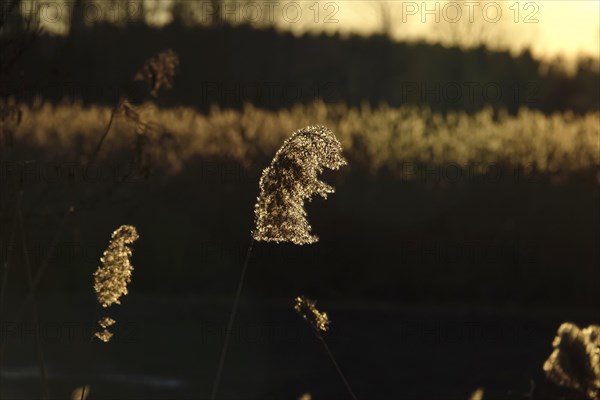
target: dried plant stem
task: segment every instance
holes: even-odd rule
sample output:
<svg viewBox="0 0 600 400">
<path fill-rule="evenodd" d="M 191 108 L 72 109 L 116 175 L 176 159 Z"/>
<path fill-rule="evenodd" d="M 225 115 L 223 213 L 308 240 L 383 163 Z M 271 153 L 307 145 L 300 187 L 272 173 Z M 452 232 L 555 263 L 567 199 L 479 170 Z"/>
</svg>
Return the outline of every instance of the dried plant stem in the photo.
<svg viewBox="0 0 600 400">
<path fill-rule="evenodd" d="M 42 378 L 42 399 L 48 398 L 48 383 L 43 350 L 40 335 L 39 316 L 35 299 L 33 292 L 33 279 L 28 249 L 26 243 L 26 238 L 23 217 L 20 202 L 21 198 L 19 194 L 17 201 L 17 214 L 21 236 L 22 247 L 28 282 L 30 290 L 32 294 L 32 314 L 34 322 L 37 354 L 40 365 L 40 370 Z"/>
<path fill-rule="evenodd" d="M 21 305 L 17 314 L 17 323 L 19 323 L 22 319 L 24 311 L 30 300 L 34 300 L 34 294 L 42 278 L 58 244 L 62 233 L 67 223 L 68 218 L 72 213 L 72 211 L 75 207 L 75 203 L 80 203 L 81 199 L 78 201 L 74 201 L 72 206 L 67 207 L 56 232 L 54 235 L 45 257 L 32 280 L 27 296 Z M 86 168 L 89 168 L 93 165 L 112 126 L 114 118 L 120 107 L 122 100 L 120 99 L 116 106 L 113 109 L 107 126 L 89 159 Z M 0 344 L 0 356 L 2 355 L 7 345 L 7 341 Z"/>
<path fill-rule="evenodd" d="M 104 132 L 96 146 L 91 156 L 89 162 L 88 160 L 87 168 L 91 167 L 95 161 L 106 138 L 112 126 L 115 114 L 116 114 L 121 104 L 122 100 L 121 99 L 113 109 L 110 116 L 109 122 Z"/>
<path fill-rule="evenodd" d="M 342 380 L 348 391 L 353 400 L 358 400 L 352 389 L 350 385 L 338 364 L 330 349 L 321 333 L 317 329 L 316 335 L 319 340 L 322 344 L 325 350 L 332 362 L 337 372 Z"/>
<path fill-rule="evenodd" d="M 249 246 L 247 250 L 238 285 L 226 330 L 224 342 L 220 357 L 219 363 L 216 376 L 211 395 L 211 400 L 216 400 L 221 379 L 232 331 L 243 286 L 249 262 L 250 256 L 255 239 L 251 238 Z"/>
<path fill-rule="evenodd" d="M 29 302 L 33 300 L 35 292 L 51 259 L 58 244 L 61 235 L 60 235 L 66 224 L 67 218 L 70 213 L 67 210 L 58 230 L 57 230 L 44 259 L 37 271 L 24 301 L 22 302 L 16 315 L 17 315 L 16 323 L 19 324 L 22 320 L 24 312 Z M 7 340 L 0 345 L 0 355 L 2 355 L 8 343 L 8 337 Z"/>
</svg>

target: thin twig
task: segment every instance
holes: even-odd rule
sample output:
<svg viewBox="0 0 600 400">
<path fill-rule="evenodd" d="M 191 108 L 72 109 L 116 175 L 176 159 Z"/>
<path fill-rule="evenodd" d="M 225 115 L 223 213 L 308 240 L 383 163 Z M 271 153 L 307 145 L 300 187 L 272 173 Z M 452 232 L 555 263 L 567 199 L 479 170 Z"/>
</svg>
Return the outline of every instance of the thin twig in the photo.
<svg viewBox="0 0 600 400">
<path fill-rule="evenodd" d="M 91 167 L 95 161 L 98 155 L 106 137 L 111 129 L 115 114 L 117 113 L 121 105 L 122 100 L 119 100 L 117 106 L 112 110 L 108 125 L 105 131 L 101 137 L 94 150 L 87 165 L 87 168 Z"/>
<path fill-rule="evenodd" d="M 253 248 L 254 240 L 252 237 L 251 239 L 242 269 L 231 313 L 229 319 L 226 331 L 223 347 L 222 349 L 216 377 L 212 391 L 211 400 L 216 400 L 223 370 L 232 330 L 237 311 L 242 290 L 252 248 Z"/>
</svg>

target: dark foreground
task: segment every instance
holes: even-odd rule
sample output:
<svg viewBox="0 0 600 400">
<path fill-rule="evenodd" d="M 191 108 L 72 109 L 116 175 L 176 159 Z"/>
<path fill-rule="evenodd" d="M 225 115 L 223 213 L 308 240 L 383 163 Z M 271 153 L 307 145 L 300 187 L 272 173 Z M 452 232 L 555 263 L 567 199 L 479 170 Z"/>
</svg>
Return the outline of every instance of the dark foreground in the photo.
<svg viewBox="0 0 600 400">
<path fill-rule="evenodd" d="M 359 399 L 468 399 L 471 392 L 481 386 L 485 391 L 484 399 L 576 399 L 581 397 L 569 391 L 559 390 L 544 379 L 541 367 L 551 351 L 552 340 L 559 324 L 567 319 L 583 326 L 600 320 L 598 313 L 581 311 L 505 310 L 485 311 L 462 307 L 444 309 L 412 308 L 392 304 L 326 303 L 317 304 L 331 316 L 332 328 L 325 337 Z M 49 392 L 52 399 L 68 399 L 73 388 L 86 383 L 92 386 L 89 399 L 209 399 L 231 300 L 206 299 L 144 298 L 133 294 L 123 299 L 122 305 L 101 314 L 91 298 L 39 298 L 41 320 L 40 337 L 47 367 Z M 246 294 L 240 306 L 238 324 L 233 334 L 219 399 L 295 400 L 304 393 L 311 393 L 313 400 L 350 398 L 320 343 L 292 308 L 292 300 L 266 304 L 256 301 L 254 294 Z M 35 329 L 31 322 L 18 323 L 10 311 L 2 322 L 2 340 L 8 343 L 2 360 L 0 398 L 8 400 L 39 398 L 42 390 L 35 346 Z M 107 314 L 116 319 L 113 341 L 106 344 L 90 340 L 97 318 Z M 525 397 L 534 382 L 533 397 Z"/>
</svg>

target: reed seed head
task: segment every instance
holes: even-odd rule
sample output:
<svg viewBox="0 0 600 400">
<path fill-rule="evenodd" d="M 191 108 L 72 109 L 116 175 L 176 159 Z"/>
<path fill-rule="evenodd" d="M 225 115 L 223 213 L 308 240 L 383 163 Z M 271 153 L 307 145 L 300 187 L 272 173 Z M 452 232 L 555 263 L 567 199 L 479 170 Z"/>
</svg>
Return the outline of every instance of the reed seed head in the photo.
<svg viewBox="0 0 600 400">
<path fill-rule="evenodd" d="M 303 296 L 295 297 L 295 303 L 294 310 L 316 331 L 328 332 L 330 321 L 326 312 L 320 312 L 316 307 L 316 301 L 307 298 Z"/>
<path fill-rule="evenodd" d="M 326 199 L 328 194 L 334 193 L 334 188 L 318 179 L 318 175 L 326 168 L 336 170 L 347 163 L 342 154 L 342 147 L 332 131 L 323 126 L 309 126 L 295 132 L 290 138 L 286 139 L 269 166 L 263 170 L 259 183 L 260 193 L 255 206 L 255 229 L 252 234 L 254 239 L 258 241 L 290 242 L 300 245 L 318 242 L 318 237 L 311 234 L 311 227 L 307 221 L 304 200 L 310 200 L 316 193 Z"/>
<path fill-rule="evenodd" d="M 109 245 L 100 260 L 102 265 L 97 270 L 94 274 L 94 288 L 98 301 L 103 307 L 107 307 L 115 303 L 120 304 L 119 297 L 128 294 L 127 285 L 131 280 L 131 276 L 133 268 L 129 259 L 132 254 L 132 250 L 128 246 L 139 238 L 135 227 L 128 225 L 123 225 L 113 232 Z"/>
<path fill-rule="evenodd" d="M 592 325 L 580 330 L 576 325 L 569 323 L 562 323 L 553 342 L 554 351 L 546 361 L 543 367 L 547 377 L 558 385 L 567 387 L 585 392 L 590 399 L 598 400 L 600 385 L 600 326 Z"/>
</svg>

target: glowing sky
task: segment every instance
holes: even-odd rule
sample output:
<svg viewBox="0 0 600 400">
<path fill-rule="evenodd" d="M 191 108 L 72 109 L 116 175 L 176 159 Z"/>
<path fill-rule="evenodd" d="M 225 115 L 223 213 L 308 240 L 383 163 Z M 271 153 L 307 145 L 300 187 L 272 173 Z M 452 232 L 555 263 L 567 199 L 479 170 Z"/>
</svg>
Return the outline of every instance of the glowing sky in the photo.
<svg viewBox="0 0 600 400">
<path fill-rule="evenodd" d="M 490 4 L 485 12 L 490 21 L 495 19 L 496 4 L 502 8 L 502 15 L 495 24 L 483 18 L 486 0 L 457 1 L 451 6 L 447 5 L 448 1 L 374 1 L 344 0 L 328 1 L 302 0 L 298 1 L 276 0 L 223 0 L 228 8 L 228 15 L 240 23 L 253 21 L 259 25 L 269 22 L 269 11 L 274 16 L 273 21 L 279 28 L 296 32 L 319 31 L 349 33 L 353 32 L 366 34 L 381 30 L 382 10 L 387 10 L 390 16 L 390 31 L 393 37 L 399 40 L 411 40 L 424 39 L 432 41 L 448 40 L 459 24 L 466 29 L 467 37 L 478 37 L 483 32 L 513 48 L 531 47 L 536 55 L 553 56 L 560 54 L 568 56 L 585 55 L 600 57 L 600 0 L 590 0 L 486 1 Z M 171 20 L 170 12 L 175 0 L 143 0 L 147 21 L 159 26 Z M 194 11 L 187 11 L 190 15 L 195 14 L 197 19 L 208 20 L 210 2 L 206 0 L 181 0 L 192 7 Z M 65 24 L 58 23 L 46 24 L 47 30 L 55 32 L 64 31 Z M 107 8 L 105 0 L 87 0 L 98 5 L 90 13 Z M 447 21 L 457 16 L 457 8 L 463 14 L 457 24 Z M 61 9 L 63 18 L 68 18 L 68 4 Z M 468 21 L 472 11 L 473 23 Z M 435 13 L 424 14 L 425 9 Z M 435 23 L 436 14 L 441 19 Z M 61 5 L 61 0 L 52 3 Z M 529 15 L 529 23 L 525 22 Z"/>
<path fill-rule="evenodd" d="M 468 23 L 469 10 L 473 10 L 473 21 L 490 30 L 495 30 L 515 47 L 531 46 L 537 55 L 550 55 L 563 54 L 569 56 L 583 54 L 599 57 L 600 49 L 600 0 L 575 0 L 565 1 L 557 0 L 527 1 L 501 1 L 495 2 L 502 7 L 503 13 L 497 23 L 486 22 L 483 16 L 484 1 L 472 1 L 480 5 L 469 6 L 467 1 L 455 1 L 463 14 L 459 22 L 454 24 L 444 20 L 444 7 L 447 1 L 426 1 L 425 9 L 434 10 L 438 2 L 440 22 L 435 22 L 436 13 L 424 14 L 423 1 L 388 1 L 384 2 L 344 0 L 335 2 L 340 7 L 336 14 L 339 24 L 306 24 L 311 29 L 346 32 L 361 32 L 368 33 L 381 28 L 381 7 L 391 11 L 393 37 L 400 39 L 422 39 L 435 40 L 453 25 L 461 23 Z M 450 20 L 456 16 L 456 7 L 446 9 L 446 15 Z M 491 22 L 495 17 L 494 7 L 485 10 Z M 306 11 L 312 2 L 301 2 Z M 519 9 L 518 22 L 514 21 L 517 7 Z M 425 16 L 425 23 L 420 19 Z M 530 14 L 529 22 L 525 21 Z"/>
</svg>

